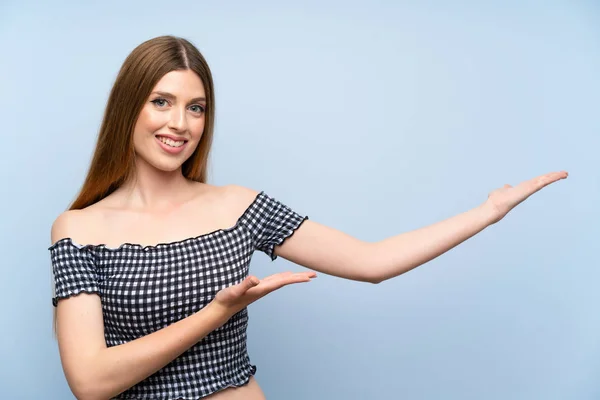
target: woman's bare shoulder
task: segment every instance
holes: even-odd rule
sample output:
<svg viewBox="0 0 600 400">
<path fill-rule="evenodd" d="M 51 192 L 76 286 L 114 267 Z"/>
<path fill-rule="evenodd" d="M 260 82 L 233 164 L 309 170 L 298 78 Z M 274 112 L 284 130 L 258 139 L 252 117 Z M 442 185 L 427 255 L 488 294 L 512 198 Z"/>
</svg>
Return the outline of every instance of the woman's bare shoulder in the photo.
<svg viewBox="0 0 600 400">
<path fill-rule="evenodd" d="M 62 239 L 69 238 L 77 242 L 84 241 L 89 238 L 91 227 L 98 227 L 99 218 L 99 214 L 98 210 L 102 208 L 101 201 L 81 209 L 67 210 L 58 215 L 53 222 L 51 229 L 51 242 L 54 243 Z"/>
<path fill-rule="evenodd" d="M 53 222 L 51 229 L 51 242 L 54 243 L 62 239 L 69 238 L 73 239 L 81 237 L 83 232 L 81 232 L 82 228 L 87 225 L 86 221 L 90 219 L 89 211 L 83 209 L 79 210 L 67 210 L 60 214 Z"/>
<path fill-rule="evenodd" d="M 199 193 L 197 207 L 199 209 L 208 209 L 212 210 L 211 214 L 218 215 L 222 221 L 222 225 L 227 226 L 236 222 L 239 217 L 243 214 L 256 198 L 259 192 L 250 188 L 233 184 L 220 185 L 222 186 L 203 185 Z"/>
<path fill-rule="evenodd" d="M 248 208 L 258 195 L 260 192 L 254 189 L 234 184 L 230 184 L 221 187 L 223 201 L 231 210 L 234 215 L 240 215 Z"/>
</svg>

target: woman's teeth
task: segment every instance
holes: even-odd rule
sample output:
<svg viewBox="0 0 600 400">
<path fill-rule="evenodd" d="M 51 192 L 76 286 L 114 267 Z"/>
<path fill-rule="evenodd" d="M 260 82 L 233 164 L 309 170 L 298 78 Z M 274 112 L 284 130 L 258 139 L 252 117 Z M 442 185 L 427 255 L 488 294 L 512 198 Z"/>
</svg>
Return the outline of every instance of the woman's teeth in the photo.
<svg viewBox="0 0 600 400">
<path fill-rule="evenodd" d="M 172 147 L 178 147 L 182 146 L 185 142 L 186 141 L 175 141 L 169 138 L 158 136 L 158 139 L 165 144 Z"/>
</svg>

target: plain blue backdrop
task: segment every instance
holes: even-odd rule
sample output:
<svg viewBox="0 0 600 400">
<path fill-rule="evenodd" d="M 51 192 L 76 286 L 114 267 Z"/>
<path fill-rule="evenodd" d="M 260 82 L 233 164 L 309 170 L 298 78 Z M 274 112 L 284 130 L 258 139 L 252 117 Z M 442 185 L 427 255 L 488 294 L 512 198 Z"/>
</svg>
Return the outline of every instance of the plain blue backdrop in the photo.
<svg viewBox="0 0 600 400">
<path fill-rule="evenodd" d="M 285 288 L 250 306 L 249 349 L 252 361 L 258 365 L 257 378 L 269 399 L 600 399 L 599 236 L 600 172 L 600 3 L 592 1 L 415 1 L 197 2 L 167 1 L 38 2 L 14 0 L 0 4 L 1 172 L 1 262 L 0 399 L 71 399 L 51 330 L 50 225 L 74 198 L 84 178 L 93 149 L 107 96 L 121 63 L 134 47 L 153 36 L 172 34 L 190 39 L 203 52 L 213 70 L 217 97 L 216 137 L 211 160 L 211 184 L 234 183 L 265 191 L 315 220 L 365 240 L 378 240 L 441 220 L 479 205 L 491 190 L 556 170 L 569 170 L 570 177 L 534 195 L 500 222 L 441 257 L 402 276 L 375 286 L 322 275 L 312 283 Z M 272 264 L 266 256 L 257 252 L 250 271 L 259 276 L 299 267 L 280 258 Z"/>
</svg>

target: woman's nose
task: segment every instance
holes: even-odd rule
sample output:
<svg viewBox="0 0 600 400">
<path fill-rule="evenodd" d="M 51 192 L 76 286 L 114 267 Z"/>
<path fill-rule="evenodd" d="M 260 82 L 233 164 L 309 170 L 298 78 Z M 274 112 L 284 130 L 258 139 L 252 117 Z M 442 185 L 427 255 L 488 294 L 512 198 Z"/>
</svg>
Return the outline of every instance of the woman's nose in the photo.
<svg viewBox="0 0 600 400">
<path fill-rule="evenodd" d="M 187 130 L 187 124 L 186 111 L 184 108 L 183 110 L 176 107 L 174 107 L 171 112 L 169 124 L 169 128 L 181 132 Z"/>
</svg>

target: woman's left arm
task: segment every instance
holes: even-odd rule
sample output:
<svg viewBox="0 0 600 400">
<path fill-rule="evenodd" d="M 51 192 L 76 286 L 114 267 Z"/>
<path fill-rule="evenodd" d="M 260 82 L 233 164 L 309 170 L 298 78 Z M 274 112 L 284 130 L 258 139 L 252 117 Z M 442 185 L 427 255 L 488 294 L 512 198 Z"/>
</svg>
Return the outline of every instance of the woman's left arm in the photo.
<svg viewBox="0 0 600 400">
<path fill-rule="evenodd" d="M 476 208 L 434 224 L 373 243 L 360 240 L 337 230 L 307 219 L 298 230 L 281 245 L 275 248 L 276 254 L 293 262 L 319 272 L 348 279 L 376 283 L 398 276 L 439 256 L 478 233 L 487 227 L 499 221 L 513 208 L 536 192 L 556 181 L 567 178 L 568 174 L 564 171 L 546 174 L 524 182 L 514 187 L 507 185 L 490 193 L 486 201 Z"/>
</svg>

